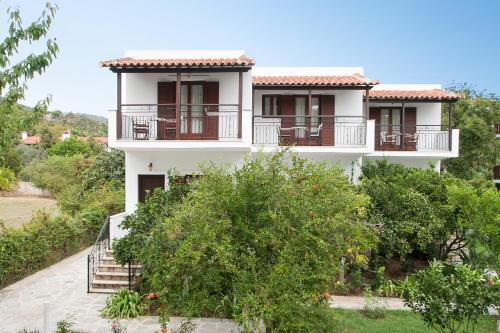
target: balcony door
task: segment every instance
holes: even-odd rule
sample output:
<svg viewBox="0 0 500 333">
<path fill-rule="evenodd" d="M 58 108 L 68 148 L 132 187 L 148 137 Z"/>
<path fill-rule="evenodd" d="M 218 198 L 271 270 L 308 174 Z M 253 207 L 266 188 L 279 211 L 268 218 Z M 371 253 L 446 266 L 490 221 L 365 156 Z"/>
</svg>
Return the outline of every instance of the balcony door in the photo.
<svg viewBox="0 0 500 333">
<path fill-rule="evenodd" d="M 416 132 L 416 108 L 412 107 L 405 108 L 405 120 L 403 125 L 402 109 L 399 107 L 371 107 L 369 113 L 369 119 L 375 120 L 375 148 L 378 150 L 400 150 L 402 146 L 403 131 L 406 145 L 406 150 L 416 150 L 415 146 L 410 147 L 409 143 L 414 141 L 414 136 Z"/>
<path fill-rule="evenodd" d="M 214 140 L 218 139 L 219 114 L 219 82 L 190 81 L 181 83 L 180 110 L 181 119 L 175 123 L 180 124 L 180 129 L 181 139 L 206 140 Z M 158 102 L 159 106 L 158 115 L 160 119 L 167 118 L 168 120 L 175 119 L 175 112 L 176 96 L 175 92 L 176 86 L 176 82 L 158 82 Z"/>
</svg>

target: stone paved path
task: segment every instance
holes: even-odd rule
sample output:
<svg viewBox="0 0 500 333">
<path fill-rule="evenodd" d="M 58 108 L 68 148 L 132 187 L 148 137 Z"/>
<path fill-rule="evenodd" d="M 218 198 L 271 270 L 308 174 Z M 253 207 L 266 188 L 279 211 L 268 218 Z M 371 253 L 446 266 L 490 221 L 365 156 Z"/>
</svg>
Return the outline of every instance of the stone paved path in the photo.
<svg viewBox="0 0 500 333">
<path fill-rule="evenodd" d="M 89 248 L 52 266 L 36 273 L 1 290 L 0 291 L 0 333 L 14 333 L 24 328 L 43 330 L 43 303 L 46 301 L 50 302 L 50 315 L 52 328 L 57 321 L 65 318 L 67 314 L 74 314 L 77 323 L 76 327 L 86 332 L 93 332 L 100 333 L 109 332 L 109 325 L 108 321 L 99 317 L 99 310 L 104 306 L 107 295 L 97 294 L 86 294 L 86 284 L 87 256 Z M 133 320 L 127 322 L 128 332 L 155 332 L 158 328 L 158 319 L 153 317 L 145 317 Z"/>
<path fill-rule="evenodd" d="M 90 249 L 87 249 L 52 266 L 0 290 L 0 333 L 14 333 L 24 328 L 43 330 L 43 303 L 47 301 L 50 303 L 50 310 L 51 326 L 54 327 L 57 321 L 65 318 L 67 314 L 74 314 L 77 323 L 76 328 L 84 332 L 93 333 L 110 333 L 110 325 L 108 321 L 99 317 L 99 310 L 104 307 L 107 295 L 99 294 L 87 294 L 86 285 L 87 255 Z M 227 333 L 239 331 L 234 323 L 215 319 L 194 319 L 197 326 L 196 333 L 210 333 L 214 332 Z M 125 321 L 128 333 L 150 333 L 157 332 L 159 328 L 157 317 L 141 317 L 141 318 Z M 333 308 L 362 309 L 364 305 L 364 298 L 357 296 L 334 296 L 332 304 Z M 394 310 L 407 309 L 399 298 L 386 298 L 387 309 Z M 182 320 L 181 318 L 171 318 L 170 328 L 174 329 L 179 326 Z"/>
</svg>

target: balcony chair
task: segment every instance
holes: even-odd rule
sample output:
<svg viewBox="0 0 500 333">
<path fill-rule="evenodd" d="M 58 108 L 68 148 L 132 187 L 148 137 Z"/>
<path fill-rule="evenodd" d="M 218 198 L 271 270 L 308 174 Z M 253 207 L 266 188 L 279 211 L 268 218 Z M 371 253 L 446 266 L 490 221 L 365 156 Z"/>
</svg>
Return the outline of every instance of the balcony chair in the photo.
<svg viewBox="0 0 500 333">
<path fill-rule="evenodd" d="M 157 135 L 159 140 L 174 140 L 176 137 L 176 132 L 177 124 L 175 119 L 158 118 L 158 133 Z"/>
<path fill-rule="evenodd" d="M 419 137 L 418 133 L 405 133 L 405 150 L 410 151 L 415 151 L 417 150 L 418 138 Z"/>
<path fill-rule="evenodd" d="M 321 122 L 318 127 L 312 126 L 311 126 L 310 130 L 309 141 L 309 145 L 316 145 L 321 146 L 321 132 L 323 125 Z"/>
<path fill-rule="evenodd" d="M 399 134 L 393 134 L 386 132 L 382 132 L 380 133 L 381 139 L 381 146 L 382 150 L 396 150 L 398 146 L 399 148 L 398 142 Z"/>
<path fill-rule="evenodd" d="M 149 138 L 149 122 L 147 121 L 132 121 L 133 140 L 148 140 Z"/>
<path fill-rule="evenodd" d="M 278 132 L 278 144 L 282 146 L 287 146 L 292 144 L 293 140 L 294 132 L 295 132 L 293 128 L 285 128 L 279 127 L 277 128 Z"/>
</svg>

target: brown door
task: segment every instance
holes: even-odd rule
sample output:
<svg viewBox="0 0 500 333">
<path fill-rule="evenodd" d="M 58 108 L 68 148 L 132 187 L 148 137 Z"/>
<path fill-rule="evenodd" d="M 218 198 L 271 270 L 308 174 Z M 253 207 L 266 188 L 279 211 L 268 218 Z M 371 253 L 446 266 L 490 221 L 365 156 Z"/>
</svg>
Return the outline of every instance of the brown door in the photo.
<svg viewBox="0 0 500 333">
<path fill-rule="evenodd" d="M 321 120 L 322 128 L 320 133 L 321 137 L 321 144 L 329 146 L 334 144 L 334 125 L 335 125 L 334 121 L 335 109 L 334 110 L 335 102 L 335 95 L 322 95 L 320 98 L 320 103 Z"/>
<path fill-rule="evenodd" d="M 417 142 L 416 131 L 416 108 L 411 107 L 409 108 L 405 108 L 405 122 L 404 126 L 405 136 L 405 145 L 404 150 L 415 151 Z"/>
<path fill-rule="evenodd" d="M 369 113 L 369 119 L 371 120 L 375 120 L 375 150 L 380 150 L 381 146 L 381 132 L 380 127 L 381 122 L 380 113 L 380 109 L 378 108 L 370 108 Z"/>
<path fill-rule="evenodd" d="M 203 99 L 203 103 L 205 104 L 204 111 L 204 126 L 203 139 L 211 139 L 213 140 L 218 139 L 219 125 L 219 115 L 218 117 L 219 109 L 219 82 L 204 82 Z M 226 113 L 225 117 L 222 122 L 224 125 L 222 126 L 232 126 L 237 123 L 237 120 L 233 121 L 232 113 Z M 230 128 L 222 128 L 223 131 L 228 131 L 233 130 Z"/>
<path fill-rule="evenodd" d="M 176 82 L 158 82 L 158 110 L 157 133 L 157 138 L 161 140 L 175 139 L 176 129 L 175 95 L 176 95 Z"/>
<path fill-rule="evenodd" d="M 139 185 L 138 183 L 139 191 L 139 202 L 145 202 L 148 196 L 153 193 L 154 189 L 158 188 L 165 189 L 165 175 L 139 175 Z"/>
</svg>

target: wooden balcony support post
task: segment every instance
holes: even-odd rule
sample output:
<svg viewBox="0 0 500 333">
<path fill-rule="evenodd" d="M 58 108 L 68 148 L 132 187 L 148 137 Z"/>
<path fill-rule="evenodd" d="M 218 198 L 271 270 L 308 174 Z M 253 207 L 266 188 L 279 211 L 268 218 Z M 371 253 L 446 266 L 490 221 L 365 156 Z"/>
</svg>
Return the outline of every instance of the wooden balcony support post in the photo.
<svg viewBox="0 0 500 333">
<path fill-rule="evenodd" d="M 453 103 L 450 102 L 448 105 L 448 131 L 449 147 L 449 151 L 452 151 L 452 109 Z"/>
<path fill-rule="evenodd" d="M 239 71 L 239 81 L 238 100 L 238 138 L 241 139 L 242 137 L 242 110 L 243 104 L 242 106 L 243 98 L 243 71 Z M 252 131 L 253 133 L 253 129 L 252 127 Z"/>
<path fill-rule="evenodd" d="M 181 130 L 180 125 L 181 127 L 181 114 L 180 110 L 181 102 L 181 73 L 177 71 L 176 82 L 176 99 L 175 97 L 176 105 L 175 111 L 176 119 L 176 140 L 180 139 Z"/>
<path fill-rule="evenodd" d="M 406 124 L 405 119 L 405 102 L 403 99 L 402 104 L 402 117 L 401 121 L 402 125 L 401 130 L 401 139 L 400 148 L 401 150 L 405 150 L 405 128 Z"/>
<path fill-rule="evenodd" d="M 117 140 L 122 138 L 122 87 L 121 72 L 117 72 L 117 102 L 116 123 L 116 131 L 117 131 L 116 135 Z"/>
<path fill-rule="evenodd" d="M 255 127 L 254 123 L 255 113 L 254 115 L 255 105 L 255 89 L 252 88 L 252 132 L 251 130 L 252 136 L 252 144 L 256 143 L 254 142 L 255 138 L 254 134 L 255 130 L 254 125 Z M 261 114 L 263 111 L 264 110 L 261 110 Z"/>
<path fill-rule="evenodd" d="M 305 119 L 305 124 L 309 129 L 309 134 L 311 130 L 311 125 L 312 107 L 312 93 L 310 88 L 308 91 L 308 111 L 307 115 Z M 310 117 L 307 117 L 308 116 Z"/>
<path fill-rule="evenodd" d="M 369 93 L 370 89 L 368 88 L 366 89 L 365 102 L 365 107 L 364 114 L 365 120 L 367 120 L 369 116 Z"/>
</svg>

